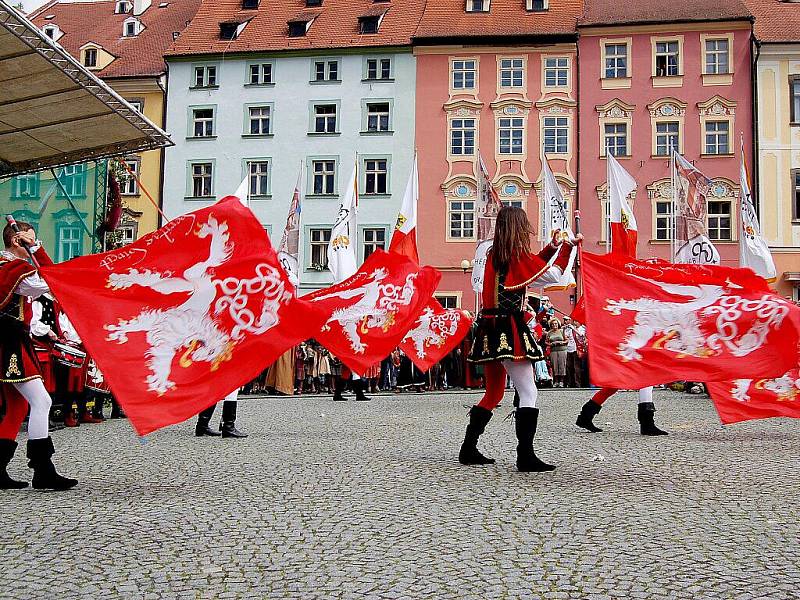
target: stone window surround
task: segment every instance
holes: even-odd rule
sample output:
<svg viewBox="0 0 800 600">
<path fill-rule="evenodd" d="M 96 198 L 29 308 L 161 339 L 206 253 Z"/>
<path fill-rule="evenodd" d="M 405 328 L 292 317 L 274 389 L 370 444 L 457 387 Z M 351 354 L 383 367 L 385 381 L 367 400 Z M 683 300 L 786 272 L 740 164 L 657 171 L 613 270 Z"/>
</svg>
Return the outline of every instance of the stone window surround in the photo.
<svg viewBox="0 0 800 600">
<path fill-rule="evenodd" d="M 474 242 L 477 238 L 477 216 L 474 209 L 477 207 L 477 182 L 474 176 L 470 175 L 460 175 L 450 179 L 441 186 L 443 190 L 446 205 L 445 236 L 446 243 L 453 243 Z M 469 237 L 451 237 L 451 216 L 452 212 L 451 208 L 452 202 L 473 202 L 473 209 L 472 213 L 475 217 L 473 223 L 473 235 Z M 466 186 L 468 190 L 467 195 L 462 196 L 456 195 L 455 190 L 462 185 Z"/>
<path fill-rule="evenodd" d="M 657 154 L 657 124 L 668 122 L 678 122 L 678 150 L 680 154 L 684 154 L 685 126 L 685 117 L 687 104 L 673 97 L 663 97 L 647 106 L 651 122 L 651 158 L 660 160 L 663 159 L 670 160 L 669 154 L 662 156 Z M 672 113 L 668 113 L 671 109 Z"/>
<path fill-rule="evenodd" d="M 217 170 L 216 169 L 216 159 L 212 158 L 205 159 L 199 158 L 201 159 L 191 159 L 186 162 L 186 181 L 185 200 L 209 201 L 214 199 L 215 182 Z M 197 164 L 211 164 L 211 195 L 199 197 L 193 195 L 193 167 Z"/>
<path fill-rule="evenodd" d="M 340 155 L 314 155 L 306 157 L 306 170 L 307 174 L 306 191 L 305 197 L 310 198 L 321 198 L 328 199 L 337 198 L 339 194 L 339 175 Z M 332 194 L 314 194 L 314 163 L 321 161 L 334 161 L 334 188 Z"/>
<path fill-rule="evenodd" d="M 630 88 L 632 84 L 633 69 L 632 56 L 633 37 L 611 37 L 609 38 L 599 38 L 601 59 L 600 70 L 601 89 L 623 89 Z M 606 45 L 616 45 L 626 44 L 626 72 L 627 76 L 623 78 L 605 78 Z"/>
<path fill-rule="evenodd" d="M 729 201 L 731 206 L 731 240 L 712 240 L 716 244 L 729 244 L 738 243 L 738 205 L 740 193 L 739 184 L 723 177 L 711 178 L 711 188 L 718 186 L 723 193 L 719 195 L 710 195 L 706 200 L 711 201 Z M 651 235 L 650 244 L 672 244 L 672 239 L 662 240 L 655 239 L 657 214 L 656 209 L 657 202 L 672 202 L 672 181 L 668 178 L 661 178 L 646 186 L 648 198 L 651 203 Z M 708 220 L 705 225 L 708 226 Z"/>
<path fill-rule="evenodd" d="M 669 87 L 682 87 L 684 74 L 684 35 L 668 35 L 666 36 L 651 36 L 651 75 L 652 87 L 656 88 Z M 656 68 L 656 53 L 657 43 L 662 42 L 678 42 L 678 74 L 670 76 L 658 76 Z"/>
<path fill-rule="evenodd" d="M 702 150 L 701 155 L 704 158 L 729 158 L 735 155 L 734 148 L 735 124 L 735 112 L 737 104 L 735 101 L 731 101 L 718 95 L 716 95 L 706 101 L 697 103 L 700 123 L 700 146 Z M 705 154 L 706 147 L 705 138 L 707 121 L 727 121 L 729 125 L 728 127 L 729 137 L 729 152 L 726 154 Z"/>
<path fill-rule="evenodd" d="M 273 161 L 272 157 L 264 156 L 249 156 L 242 159 L 242 179 L 247 178 L 248 182 L 247 189 L 249 199 L 268 199 L 272 197 L 272 183 Z M 260 194 L 254 195 L 250 194 L 250 164 L 256 162 L 265 162 L 268 164 L 267 177 L 267 194 L 264 195 Z"/>
<path fill-rule="evenodd" d="M 522 54 L 518 55 L 512 54 L 496 55 L 497 75 L 497 81 L 496 85 L 497 91 L 497 96 L 499 97 L 505 94 L 520 94 L 524 97 L 527 97 L 528 77 L 527 73 L 528 69 L 528 54 Z M 522 86 L 502 86 L 501 81 L 501 65 L 503 60 L 522 60 L 522 65 L 521 69 L 522 73 Z"/>
<path fill-rule="evenodd" d="M 554 54 L 541 54 L 541 92 L 543 96 L 549 93 L 563 92 L 571 96 L 573 89 L 573 62 L 574 55 L 559 53 Z M 546 65 L 548 59 L 567 59 L 567 86 L 547 86 L 545 77 L 547 69 Z"/>
<path fill-rule="evenodd" d="M 702 61 L 701 67 L 703 86 L 732 85 L 733 81 L 734 69 L 733 53 L 734 47 L 734 32 L 727 33 L 701 33 L 700 38 Z M 706 73 L 706 41 L 723 39 L 728 41 L 728 72 L 723 74 L 716 74 Z"/>
<path fill-rule="evenodd" d="M 633 113 L 636 107 L 635 105 L 630 105 L 617 98 L 616 98 L 605 104 L 596 106 L 595 109 L 599 117 L 599 158 L 604 160 L 606 156 L 605 129 L 606 124 L 627 124 L 627 147 L 625 156 L 618 156 L 614 158 L 623 160 L 631 158 L 632 154 L 632 131 Z"/>
<path fill-rule="evenodd" d="M 449 93 L 451 97 L 458 95 L 469 95 L 477 98 L 479 89 L 480 59 L 478 55 L 474 55 L 470 56 L 451 56 L 449 59 L 449 70 L 448 74 L 449 80 Z M 461 62 L 464 61 L 474 61 L 475 65 L 474 71 L 475 77 L 473 88 L 459 88 L 457 89 L 453 87 L 454 62 Z"/>
</svg>

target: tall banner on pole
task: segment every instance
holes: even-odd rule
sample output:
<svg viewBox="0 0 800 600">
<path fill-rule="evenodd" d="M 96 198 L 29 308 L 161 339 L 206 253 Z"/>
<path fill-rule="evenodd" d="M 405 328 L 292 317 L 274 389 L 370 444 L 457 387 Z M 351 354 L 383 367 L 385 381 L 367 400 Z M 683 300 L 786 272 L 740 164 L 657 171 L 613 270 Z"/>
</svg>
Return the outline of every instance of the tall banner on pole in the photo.
<svg viewBox="0 0 800 600">
<path fill-rule="evenodd" d="M 483 289 L 483 278 L 488 252 L 492 245 L 497 214 L 502 207 L 498 194 L 492 185 L 490 176 L 481 155 L 479 153 L 478 196 L 478 202 L 476 206 L 477 224 L 477 241 L 475 257 L 473 262 L 472 279 L 473 290 L 480 295 Z"/>
<path fill-rule="evenodd" d="M 301 165 L 299 174 L 290 205 L 286 224 L 277 253 L 279 261 L 285 271 L 290 282 L 297 288 L 299 284 L 299 233 L 301 213 L 301 186 L 303 170 Z"/>
<path fill-rule="evenodd" d="M 768 246 L 761 234 L 759 222 L 754 205 L 748 176 L 745 164 L 744 149 L 742 144 L 740 172 L 741 196 L 740 200 L 741 224 L 739 247 L 740 251 L 740 266 L 750 268 L 758 274 L 771 282 L 777 279 L 777 271 Z"/>
<path fill-rule="evenodd" d="M 355 250 L 356 238 L 356 217 L 358 197 L 358 170 L 356 165 L 353 170 L 336 218 L 331 234 L 328 251 L 329 268 L 336 283 L 343 281 L 357 272 L 357 263 Z"/>
<path fill-rule="evenodd" d="M 542 182 L 542 242 L 546 243 L 551 240 L 553 231 L 560 230 L 564 239 L 574 239 L 575 236 L 571 226 L 567 205 L 560 188 L 545 155 L 542 155 L 542 172 L 541 176 Z M 547 287 L 548 290 L 560 290 L 577 286 L 573 273 L 573 269 L 577 254 L 577 246 L 572 249 L 569 261 L 560 281 Z"/>
<path fill-rule="evenodd" d="M 672 174 L 675 227 L 675 244 L 673 262 L 687 264 L 708 264 L 719 265 L 721 261 L 717 250 L 707 235 L 707 198 L 710 191 L 710 181 L 704 174 L 677 152 L 673 151 L 673 170 Z"/>
</svg>

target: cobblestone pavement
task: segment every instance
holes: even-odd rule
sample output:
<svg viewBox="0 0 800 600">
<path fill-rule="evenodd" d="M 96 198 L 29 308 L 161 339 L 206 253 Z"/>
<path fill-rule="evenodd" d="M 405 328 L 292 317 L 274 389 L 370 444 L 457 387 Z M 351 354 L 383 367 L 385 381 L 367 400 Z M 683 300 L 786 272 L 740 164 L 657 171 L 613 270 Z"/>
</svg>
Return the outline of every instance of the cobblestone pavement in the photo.
<svg viewBox="0 0 800 600">
<path fill-rule="evenodd" d="M 509 396 L 489 426 L 482 447 L 499 462 L 492 467 L 461 467 L 455 459 L 473 394 L 383 397 L 368 403 L 336 403 L 320 399 L 249 399 L 241 402 L 239 425 L 252 433 L 248 440 L 194 439 L 191 422 L 156 433 L 140 444 L 124 420 L 55 433 L 57 465 L 65 474 L 79 476 L 81 485 L 70 493 L 0 491 L 0 598 L 294 598 L 459 599 L 577 598 L 800 599 L 800 422 L 775 419 L 722 429 L 708 400 L 659 391 L 657 421 L 672 433 L 667 438 L 643 438 L 637 434 L 634 393 L 611 399 L 597 420 L 607 431 L 593 436 L 571 425 L 588 392 L 543 391 L 538 454 L 559 466 L 550 474 L 518 474 L 514 467 L 514 443 Z M 29 477 L 19 452 L 10 468 L 12 475 Z"/>
</svg>

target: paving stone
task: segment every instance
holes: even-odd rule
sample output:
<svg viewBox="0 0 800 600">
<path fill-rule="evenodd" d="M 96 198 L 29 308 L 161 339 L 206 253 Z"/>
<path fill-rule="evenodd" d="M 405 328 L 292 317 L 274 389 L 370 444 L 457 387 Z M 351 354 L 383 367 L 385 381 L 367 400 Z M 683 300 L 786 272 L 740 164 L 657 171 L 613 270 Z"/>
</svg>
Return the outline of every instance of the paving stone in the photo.
<svg viewBox="0 0 800 600">
<path fill-rule="evenodd" d="M 800 531 L 800 428 L 795 420 L 768 420 L 722 429 L 708 399 L 657 391 L 658 421 L 671 435 L 646 439 L 637 433 L 635 393 L 621 393 L 606 404 L 599 422 L 610 423 L 603 433 L 591 435 L 574 428 L 575 415 L 590 394 L 571 390 L 544 390 L 536 449 L 541 458 L 559 465 L 553 474 L 518 474 L 514 468 L 514 422 L 504 420 L 511 410 L 510 393 L 481 440 L 481 449 L 498 463 L 487 467 L 462 467 L 456 459 L 466 422 L 464 406 L 477 402 L 477 394 L 379 397 L 368 403 L 337 403 L 317 398 L 243 399 L 237 424 L 252 434 L 245 440 L 194 438 L 192 422 L 155 433 L 140 445 L 124 420 L 54 433 L 57 468 L 82 480 L 78 488 L 64 494 L 30 490 L 0 492 L 0 587 L 3 598 L 124 598 L 158 600 L 171 598 L 390 599 L 693 599 L 793 598 L 800 584 L 800 562 L 795 558 Z M 8 469 L 13 477 L 31 479 L 19 452 Z"/>
</svg>

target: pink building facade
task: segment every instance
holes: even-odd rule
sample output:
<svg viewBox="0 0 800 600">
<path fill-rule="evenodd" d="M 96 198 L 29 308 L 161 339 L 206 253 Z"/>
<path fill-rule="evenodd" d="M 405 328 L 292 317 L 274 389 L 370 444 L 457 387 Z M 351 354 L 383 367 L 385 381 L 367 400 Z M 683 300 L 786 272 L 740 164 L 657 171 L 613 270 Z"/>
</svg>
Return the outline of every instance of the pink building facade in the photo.
<svg viewBox="0 0 800 600">
<path fill-rule="evenodd" d="M 529 44 L 504 47 L 493 45 L 417 45 L 414 51 L 417 59 L 416 134 L 420 179 L 418 242 L 423 263 L 435 266 L 443 273 L 437 295 L 445 305 L 474 310 L 476 298 L 471 286 L 471 268 L 463 269 L 461 264 L 474 258 L 476 235 L 475 205 L 478 195 L 480 171 L 478 157 L 482 157 L 493 185 L 503 203 L 524 208 L 537 229 L 541 211 L 537 193 L 541 188 L 541 155 L 546 149 L 551 167 L 572 210 L 575 204 L 577 184 L 577 86 L 576 47 L 574 40 L 546 45 Z M 567 294 L 563 293 L 552 296 L 565 308 L 568 304 Z"/>
<path fill-rule="evenodd" d="M 708 204 L 708 231 L 721 256 L 723 265 L 738 266 L 738 255 L 740 138 L 744 142 L 748 169 L 752 172 L 752 143 L 751 20 L 745 14 L 724 22 L 693 21 L 677 24 L 606 25 L 585 19 L 579 23 L 579 133 L 580 137 L 579 200 L 587 251 L 604 252 L 608 235 L 608 209 L 606 185 L 606 153 L 611 151 L 639 185 L 631 201 L 639 228 L 638 257 L 670 258 L 672 229 L 669 149 L 673 146 L 714 182 Z"/>
</svg>

